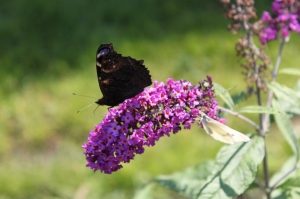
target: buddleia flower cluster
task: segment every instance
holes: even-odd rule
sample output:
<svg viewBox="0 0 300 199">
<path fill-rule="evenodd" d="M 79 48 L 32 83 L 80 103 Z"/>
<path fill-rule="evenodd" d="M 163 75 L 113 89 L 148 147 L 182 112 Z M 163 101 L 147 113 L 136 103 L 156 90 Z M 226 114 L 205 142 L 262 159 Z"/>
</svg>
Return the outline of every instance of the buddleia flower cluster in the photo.
<svg viewBox="0 0 300 199">
<path fill-rule="evenodd" d="M 122 168 L 122 163 L 127 163 L 131 161 L 136 154 L 142 154 L 146 147 L 154 146 L 161 137 L 176 133 L 183 129 L 189 129 L 194 122 L 203 114 L 217 121 L 221 120 L 217 115 L 217 102 L 214 95 L 213 87 L 211 78 L 208 77 L 196 86 L 187 81 L 182 80 L 176 81 L 172 79 L 168 79 L 166 83 L 160 82 L 155 82 L 153 86 L 144 89 L 144 91 L 132 98 L 126 100 L 117 106 L 109 109 L 108 113 L 104 118 L 90 133 L 87 141 L 83 146 L 87 162 L 87 166 L 95 171 L 100 170 L 101 172 L 109 174 Z"/>
<path fill-rule="evenodd" d="M 261 18 L 261 27 L 259 33 L 260 40 L 262 44 L 265 44 L 280 37 L 284 39 L 288 38 L 290 32 L 295 32 L 300 33 L 300 0 L 273 0 L 271 12 L 264 11 Z"/>
</svg>

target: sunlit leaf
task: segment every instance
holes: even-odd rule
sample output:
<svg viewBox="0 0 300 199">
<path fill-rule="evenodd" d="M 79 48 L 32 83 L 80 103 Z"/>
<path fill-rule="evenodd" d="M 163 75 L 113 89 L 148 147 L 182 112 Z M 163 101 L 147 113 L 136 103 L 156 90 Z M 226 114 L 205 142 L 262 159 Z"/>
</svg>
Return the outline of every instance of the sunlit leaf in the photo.
<svg viewBox="0 0 300 199">
<path fill-rule="evenodd" d="M 258 137 L 254 137 L 247 143 L 225 146 L 220 150 L 214 163 L 207 163 L 197 168 L 187 170 L 182 172 L 167 176 L 162 176 L 157 178 L 156 181 L 160 184 L 184 195 L 189 198 L 196 199 L 227 199 L 235 197 L 241 194 L 249 187 L 254 180 L 256 175 L 258 165 L 260 164 L 264 156 L 264 142 L 262 138 Z"/>
<path fill-rule="evenodd" d="M 232 99 L 230 94 L 227 89 L 226 89 L 219 84 L 215 83 L 214 82 L 214 86 L 217 97 L 218 96 L 223 100 L 230 109 L 233 109 L 234 105 L 233 99 Z"/>
<path fill-rule="evenodd" d="M 299 144 L 296 136 L 291 122 L 288 116 L 287 115 L 281 108 L 276 100 L 273 100 L 272 104 L 273 108 L 277 110 L 274 115 L 275 116 L 275 120 L 278 127 L 283 136 L 287 141 L 292 149 L 297 159 L 298 162 L 299 158 Z"/>
<path fill-rule="evenodd" d="M 271 187 L 275 186 L 275 182 L 276 183 L 281 179 L 280 183 L 276 185 L 279 186 L 287 180 L 290 175 L 287 175 L 288 171 L 290 174 L 290 171 L 294 170 L 297 165 L 298 161 L 297 157 L 296 156 L 292 156 L 288 161 L 286 161 L 279 171 L 275 173 L 272 177 L 270 181 L 270 187 Z"/>
<path fill-rule="evenodd" d="M 274 114 L 275 112 L 276 111 L 272 108 L 267 107 L 263 106 L 247 106 L 245 107 L 244 107 L 238 110 L 240 111 L 237 112 L 250 113 L 265 113 Z"/>
<path fill-rule="evenodd" d="M 272 199 L 299 199 L 300 197 L 300 188 L 298 187 L 292 187 L 294 188 L 283 189 L 275 190 L 273 194 L 272 192 Z"/>
<path fill-rule="evenodd" d="M 160 176 L 155 179 L 155 181 L 161 185 L 181 194 L 184 195 L 189 198 L 195 198 L 200 187 L 204 184 L 207 177 L 212 174 L 212 168 L 214 168 L 215 164 L 213 161 L 209 161 L 197 166 L 189 168 L 181 172 L 175 173 L 171 175 Z"/>
<path fill-rule="evenodd" d="M 295 172 L 290 172 L 292 171 L 296 168 L 299 160 L 299 143 L 295 134 L 294 129 L 290 120 L 288 116 L 282 109 L 278 102 L 275 100 L 273 100 L 272 105 L 274 109 L 279 110 L 279 111 L 275 113 L 275 120 L 278 127 L 283 136 L 289 144 L 292 149 L 294 153 L 294 156 L 287 161 L 281 169 L 280 171 L 275 174 L 272 178 L 270 184 L 273 188 L 276 184 L 276 187 L 282 184 L 286 184 L 284 183 L 289 180 L 290 176 Z M 285 197 L 287 193 L 288 193 L 286 189 L 279 194 L 279 195 L 284 194 Z"/>
<path fill-rule="evenodd" d="M 300 173 L 298 168 L 297 172 L 294 172 L 291 177 L 290 177 L 276 189 L 272 195 L 272 198 L 279 199 L 299 199 L 300 197 Z"/>
<path fill-rule="evenodd" d="M 279 72 L 280 74 L 284 74 L 296 76 L 300 76 L 300 69 L 298 68 L 283 68 L 285 69 L 281 69 Z"/>
<path fill-rule="evenodd" d="M 294 106 L 295 107 L 299 108 L 300 106 L 300 93 L 292 89 L 275 82 L 273 82 L 268 85 L 268 86 L 274 93 L 279 100 L 282 100 Z"/>
<path fill-rule="evenodd" d="M 296 98 L 289 101 L 288 102 L 285 98 L 288 96 L 284 96 L 283 98 L 279 98 L 278 101 L 283 110 L 290 114 L 295 114 L 300 115 L 300 99 L 297 100 L 298 96 L 300 93 L 300 82 L 299 80 L 296 86 L 293 90 L 294 93 L 297 93 Z"/>
<path fill-rule="evenodd" d="M 152 199 L 152 194 L 151 194 L 153 190 L 153 185 L 154 184 L 150 183 L 148 184 L 147 184 L 136 191 L 136 192 L 133 199 Z"/>
</svg>

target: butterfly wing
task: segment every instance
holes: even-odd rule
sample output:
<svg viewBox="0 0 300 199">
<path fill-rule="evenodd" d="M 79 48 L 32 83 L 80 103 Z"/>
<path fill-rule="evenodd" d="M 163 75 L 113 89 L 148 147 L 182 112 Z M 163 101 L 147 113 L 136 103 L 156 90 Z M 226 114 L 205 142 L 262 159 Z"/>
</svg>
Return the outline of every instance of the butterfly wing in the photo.
<svg viewBox="0 0 300 199">
<path fill-rule="evenodd" d="M 144 88 L 152 84 L 151 77 L 148 69 L 143 65 L 143 61 L 141 60 L 136 60 L 130 57 L 126 57 L 126 65 L 120 70 L 119 81 L 122 85 L 123 86 L 119 85 L 121 89 L 120 96 L 123 100 L 133 97 L 143 91 Z"/>
<path fill-rule="evenodd" d="M 223 124 L 206 116 L 203 116 L 202 120 L 201 120 L 203 127 L 205 131 L 206 132 L 215 139 L 222 142 L 229 144 L 232 144 L 242 142 L 246 142 L 250 141 L 250 138 L 247 136 Z"/>
<path fill-rule="evenodd" d="M 119 60 L 121 56 L 114 51 L 111 44 L 102 44 L 97 51 L 96 65 L 97 75 L 99 86 L 102 93 L 103 97 L 96 102 L 97 104 L 101 105 L 105 105 L 114 106 L 117 102 L 113 101 L 118 97 L 116 96 L 115 95 L 117 88 L 116 81 L 116 77 L 115 77 L 119 70 L 121 66 L 120 63 L 117 63 L 117 60 Z M 107 54 L 105 54 L 101 53 L 101 51 L 106 49 L 108 48 Z"/>
<path fill-rule="evenodd" d="M 97 104 L 104 105 L 114 106 L 124 101 L 124 100 L 132 97 L 143 91 L 145 87 L 152 84 L 151 77 L 147 68 L 143 64 L 143 60 L 136 60 L 131 57 L 124 57 L 113 50 L 112 45 L 110 45 L 108 50 L 101 54 L 101 50 L 97 50 L 97 64 L 96 64 L 98 80 L 101 91 L 104 97 L 96 102 Z M 105 47 L 99 48 L 103 50 L 107 47 Z"/>
</svg>

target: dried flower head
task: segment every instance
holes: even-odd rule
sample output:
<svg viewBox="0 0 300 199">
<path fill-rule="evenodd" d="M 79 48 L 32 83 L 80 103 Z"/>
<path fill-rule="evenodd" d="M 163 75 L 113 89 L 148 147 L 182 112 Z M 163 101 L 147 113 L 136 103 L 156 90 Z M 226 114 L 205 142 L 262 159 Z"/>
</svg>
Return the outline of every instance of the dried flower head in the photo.
<svg viewBox="0 0 300 199">
<path fill-rule="evenodd" d="M 221 2 L 224 6 L 226 10 L 226 16 L 230 21 L 231 19 L 231 24 L 229 25 L 229 29 L 233 32 L 237 32 L 242 29 L 249 28 L 248 25 L 250 20 L 256 18 L 256 11 L 254 7 L 254 0 L 236 0 L 235 3 L 231 2 L 229 1 L 231 0 L 221 0 Z"/>
<path fill-rule="evenodd" d="M 227 10 L 227 18 L 231 19 L 230 29 L 233 33 L 243 30 L 245 35 L 240 38 L 236 44 L 236 49 L 237 55 L 241 58 L 241 65 L 244 69 L 245 78 L 248 84 L 248 91 L 252 91 L 254 86 L 261 89 L 266 90 L 266 85 L 265 83 L 267 66 L 269 65 L 269 58 L 265 53 L 263 48 L 257 47 L 255 43 L 253 38 L 258 30 L 262 23 L 258 23 L 253 20 L 256 16 L 256 12 L 254 6 L 254 0 L 241 0 L 229 1 L 221 0 Z"/>
<path fill-rule="evenodd" d="M 241 63 L 242 61 L 241 66 L 245 69 L 243 73 L 245 74 L 246 80 L 248 84 L 248 89 L 252 90 L 251 88 L 255 83 L 260 88 L 264 90 L 266 89 L 266 81 L 265 83 L 267 66 L 268 66 L 270 62 L 268 57 L 263 50 L 264 49 L 260 49 L 253 45 L 251 43 L 247 36 L 245 37 L 240 38 L 236 44 L 236 48 L 237 56 L 242 58 Z"/>
<path fill-rule="evenodd" d="M 163 136 L 180 131 L 182 128 L 189 129 L 194 122 L 199 118 L 201 114 L 205 114 L 209 117 L 215 120 L 220 120 L 217 116 L 217 102 L 215 99 L 211 80 L 209 77 L 194 87 L 189 81 L 177 81 L 170 79 L 165 83 L 154 82 L 153 87 L 147 88 L 141 93 L 134 97 L 126 100 L 117 107 L 110 108 L 108 113 L 102 121 L 90 133 L 87 141 L 83 146 L 87 161 L 87 166 L 94 170 L 99 170 L 105 173 L 111 173 L 121 168 L 121 163 L 126 163 L 133 159 L 135 154 L 143 154 L 145 146 L 152 146 Z"/>
</svg>

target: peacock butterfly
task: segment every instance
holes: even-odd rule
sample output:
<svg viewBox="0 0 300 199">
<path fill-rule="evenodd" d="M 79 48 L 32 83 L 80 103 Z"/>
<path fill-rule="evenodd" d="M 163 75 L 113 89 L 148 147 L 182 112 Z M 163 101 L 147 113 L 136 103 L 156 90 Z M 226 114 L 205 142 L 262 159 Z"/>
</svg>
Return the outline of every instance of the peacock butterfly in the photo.
<svg viewBox="0 0 300 199">
<path fill-rule="evenodd" d="M 143 64 L 144 60 L 137 60 L 129 56 L 125 57 L 115 51 L 114 50 L 112 44 L 101 44 L 98 49 L 96 55 L 96 67 L 99 86 L 103 96 L 102 98 L 96 101 L 97 104 L 102 105 L 115 106 L 127 99 L 133 97 L 143 91 L 144 88 L 152 84 L 151 77 L 147 68 Z"/>
</svg>

